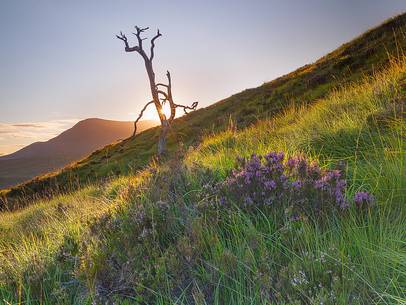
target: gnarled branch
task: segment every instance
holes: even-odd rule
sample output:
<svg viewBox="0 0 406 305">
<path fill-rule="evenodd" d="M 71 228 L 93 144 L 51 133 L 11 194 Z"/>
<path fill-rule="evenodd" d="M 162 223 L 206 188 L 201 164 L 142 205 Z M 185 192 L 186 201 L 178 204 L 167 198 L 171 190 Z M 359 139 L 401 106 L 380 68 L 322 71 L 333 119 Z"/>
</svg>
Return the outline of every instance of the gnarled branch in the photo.
<svg viewBox="0 0 406 305">
<path fill-rule="evenodd" d="M 138 121 L 142 118 L 144 112 L 149 105 L 154 103 L 154 101 L 151 101 L 147 103 L 143 108 L 140 113 L 138 117 L 134 122 L 134 127 L 133 138 L 136 134 L 137 129 L 137 125 Z"/>
<path fill-rule="evenodd" d="M 172 92 L 172 86 L 171 75 L 169 71 L 167 71 L 166 75 L 168 80 L 168 84 L 158 83 L 156 85 L 157 90 L 158 94 L 160 94 L 164 96 L 165 97 L 161 99 L 163 104 L 167 101 L 169 102 L 171 111 L 171 115 L 169 119 L 168 119 L 170 123 L 175 118 L 176 112 L 176 108 L 183 108 L 184 113 L 187 114 L 189 109 L 191 111 L 196 110 L 198 103 L 199 102 L 193 102 L 191 106 L 181 105 L 182 104 L 177 104 L 173 101 Z M 163 91 L 158 88 L 162 87 L 166 88 L 167 93 Z"/>
<path fill-rule="evenodd" d="M 176 105 L 173 100 L 172 91 L 172 86 L 171 75 L 168 69 L 166 74 L 168 81 L 167 93 L 168 91 L 168 98 L 170 105 L 171 110 L 170 121 L 172 122 L 174 119 L 176 115 Z"/>
<path fill-rule="evenodd" d="M 149 27 L 143 28 L 141 28 L 137 26 L 135 26 L 136 32 L 137 33 L 132 33 L 137 37 L 138 43 L 138 47 L 142 50 L 143 50 L 142 45 L 142 41 L 147 38 L 143 38 L 142 39 L 141 34 L 144 32 L 149 29 Z"/>
<path fill-rule="evenodd" d="M 198 106 L 198 102 L 193 102 L 191 106 L 179 105 L 181 104 L 175 104 L 175 107 L 178 108 L 183 108 L 185 114 L 188 114 L 188 111 L 186 110 L 190 110 L 192 111 L 196 110 L 197 106 Z"/>
<path fill-rule="evenodd" d="M 116 35 L 116 37 L 124 42 L 125 46 L 125 51 L 128 52 L 133 52 L 135 51 L 141 54 L 142 56 L 141 51 L 142 51 L 138 46 L 130 47 L 126 35 L 121 32 L 120 31 L 120 35 Z"/>
<path fill-rule="evenodd" d="M 141 38 L 142 33 L 149 29 L 148 27 L 144 28 L 139 28 L 141 27 L 136 26 L 136 33 L 132 33 L 137 37 L 138 44 L 137 46 L 131 47 L 129 46 L 127 37 L 121 32 L 120 31 L 120 35 L 116 35 L 117 38 L 121 40 L 125 43 L 125 51 L 128 52 L 133 52 L 135 51 L 139 53 L 144 59 L 148 60 L 148 58 L 143 48 L 142 42 L 147 38 Z"/>
<path fill-rule="evenodd" d="M 159 37 L 163 35 L 160 32 L 158 28 L 157 33 L 151 40 L 150 57 L 149 59 L 152 63 L 152 61 L 154 57 L 155 40 L 159 38 Z"/>
<path fill-rule="evenodd" d="M 160 94 L 164 96 L 163 100 L 167 101 L 168 99 L 168 94 L 161 90 L 157 90 L 158 94 Z"/>
<path fill-rule="evenodd" d="M 160 86 L 168 88 L 168 85 L 161 83 L 157 83 L 156 85 L 157 87 Z"/>
<path fill-rule="evenodd" d="M 129 48 L 127 36 L 126 38 L 126 35 L 121 32 L 120 31 L 120 35 L 116 35 L 117 38 L 121 40 L 125 43 L 125 47 L 126 49 Z"/>
</svg>

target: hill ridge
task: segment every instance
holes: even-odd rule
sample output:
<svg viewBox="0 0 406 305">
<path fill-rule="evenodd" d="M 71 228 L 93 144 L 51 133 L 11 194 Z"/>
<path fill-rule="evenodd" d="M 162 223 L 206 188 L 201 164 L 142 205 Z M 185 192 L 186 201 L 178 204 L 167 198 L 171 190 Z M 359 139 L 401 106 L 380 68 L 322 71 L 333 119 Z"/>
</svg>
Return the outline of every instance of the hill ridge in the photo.
<svg viewBox="0 0 406 305">
<path fill-rule="evenodd" d="M 80 160 L 94 151 L 114 142 L 128 137 L 132 134 L 133 128 L 133 122 L 129 121 L 118 121 L 95 118 L 90 118 L 78 122 L 72 127 L 64 131 L 58 135 L 46 141 L 41 141 L 35 142 L 11 154 L 0 156 L 0 188 L 6 187 L 41 174 L 61 168 L 76 160 Z M 147 120 L 140 122 L 140 131 L 156 125 L 157 121 Z"/>
</svg>

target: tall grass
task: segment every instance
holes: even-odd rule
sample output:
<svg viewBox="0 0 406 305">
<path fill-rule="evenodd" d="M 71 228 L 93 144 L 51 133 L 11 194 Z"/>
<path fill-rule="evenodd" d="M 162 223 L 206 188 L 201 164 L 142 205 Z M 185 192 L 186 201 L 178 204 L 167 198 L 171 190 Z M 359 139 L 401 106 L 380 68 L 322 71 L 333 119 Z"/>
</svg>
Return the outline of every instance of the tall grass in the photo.
<svg viewBox="0 0 406 305">
<path fill-rule="evenodd" d="M 193 152 L 187 156 L 186 161 L 191 170 L 206 168 L 215 172 L 222 178 L 234 167 L 237 156 L 248 156 L 253 152 L 263 154 L 269 151 L 284 151 L 292 154 L 303 153 L 329 167 L 334 167 L 339 160 L 345 160 L 351 193 L 361 188 L 368 188 L 377 198 L 377 208 L 369 214 L 367 220 L 362 221 L 353 213 L 346 218 L 338 221 L 330 221 L 327 233 L 318 232 L 316 228 L 309 226 L 303 227 L 300 233 L 301 240 L 297 245 L 290 244 L 288 248 L 298 250 L 285 252 L 290 262 L 304 266 L 308 265 L 300 253 L 329 253 L 328 249 L 334 245 L 336 253 L 327 255 L 342 267 L 343 278 L 352 279 L 343 285 L 342 295 L 338 297 L 337 303 L 384 304 L 406 303 L 405 245 L 406 231 L 405 232 L 406 172 L 405 164 L 406 158 L 405 147 L 406 65 L 404 60 L 395 63 L 385 72 L 365 79 L 363 83 L 351 85 L 333 92 L 328 98 L 321 100 L 314 106 L 288 109 L 284 114 L 270 121 L 263 121 L 252 127 L 238 132 L 231 130 L 209 137 Z M 357 302 L 348 297 L 361 287 L 365 287 L 369 296 L 361 294 Z M 274 236 L 273 232 L 267 232 L 267 236 Z M 315 274 L 314 270 L 309 273 Z"/>
<path fill-rule="evenodd" d="M 405 142 L 404 138 L 405 128 L 406 64 L 404 60 L 394 62 L 388 70 L 365 79 L 361 84 L 354 84 L 334 91 L 326 98 L 309 107 L 289 108 L 281 115 L 271 120 L 262 121 L 251 127 L 238 132 L 233 129 L 207 137 L 197 149 L 185 158 L 189 167 L 207 168 L 219 173 L 223 177 L 235 164 L 237 156 L 248 156 L 254 152 L 258 154 L 265 154 L 270 151 L 284 151 L 290 154 L 305 153 L 309 158 L 317 159 L 327 167 L 341 160 L 346 160 L 350 178 L 354 185 L 368 184 L 376 193 L 382 194 L 381 199 L 387 198 L 389 191 L 391 196 L 402 196 L 396 200 L 405 200 L 402 192 L 406 187 L 405 152 Z"/>
<path fill-rule="evenodd" d="M 405 59 L 393 63 L 386 71 L 366 78 L 363 82 L 340 88 L 310 107 L 292 107 L 273 119 L 262 121 L 248 128 L 239 130 L 233 126 L 224 132 L 207 136 L 198 147 L 187 151 L 183 160 L 180 155 L 160 166 L 153 166 L 139 175 L 116 179 L 103 186 L 94 186 L 73 194 L 38 203 L 20 211 L 0 214 L 0 297 L 4 303 L 45 304 L 78 304 L 112 302 L 121 304 L 406 304 L 406 203 L 405 132 L 406 64 Z M 264 154 L 270 151 L 285 151 L 289 156 L 301 153 L 329 168 L 335 167 L 338 161 L 344 161 L 349 196 L 361 189 L 368 189 L 376 198 L 375 206 L 362 214 L 353 207 L 343 216 L 334 215 L 321 222 L 317 220 L 292 221 L 285 218 L 283 206 L 267 212 L 262 210 L 247 212 L 235 207 L 227 209 L 210 206 L 209 186 L 224 179 L 235 165 L 236 156 L 248 156 L 253 153 Z"/>
</svg>

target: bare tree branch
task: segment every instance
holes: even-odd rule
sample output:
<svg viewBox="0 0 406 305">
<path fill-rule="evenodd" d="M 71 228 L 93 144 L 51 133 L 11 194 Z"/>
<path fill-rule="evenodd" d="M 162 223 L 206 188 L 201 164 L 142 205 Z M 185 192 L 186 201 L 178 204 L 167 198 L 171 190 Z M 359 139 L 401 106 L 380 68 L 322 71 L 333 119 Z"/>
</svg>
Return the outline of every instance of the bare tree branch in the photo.
<svg viewBox="0 0 406 305">
<path fill-rule="evenodd" d="M 157 86 L 162 86 L 168 88 L 168 85 L 161 83 L 157 83 L 156 86 L 159 87 Z"/>
<path fill-rule="evenodd" d="M 141 50 L 138 46 L 130 47 L 129 46 L 127 37 L 121 32 L 120 31 L 120 35 L 116 35 L 117 38 L 121 40 L 125 43 L 125 51 L 128 52 L 133 52 L 135 51 L 141 54 L 142 56 Z"/>
<path fill-rule="evenodd" d="M 175 104 L 175 107 L 178 108 L 183 108 L 185 114 L 188 114 L 188 111 L 186 110 L 190 110 L 192 111 L 196 110 L 197 106 L 198 106 L 198 102 L 193 102 L 191 106 L 187 106 L 179 104 Z"/>
<path fill-rule="evenodd" d="M 151 40 L 150 57 L 150 59 L 151 63 L 154 57 L 155 40 L 162 36 L 162 35 L 159 30 L 158 28 L 157 33 Z"/>
<path fill-rule="evenodd" d="M 133 138 L 136 134 L 137 129 L 137 125 L 138 121 L 142 118 L 144 112 L 148 106 L 154 103 L 154 101 L 151 101 L 147 103 L 143 108 L 140 113 L 138 117 L 134 122 L 134 127 Z"/>
<path fill-rule="evenodd" d="M 158 94 L 160 94 L 164 96 L 164 100 L 168 100 L 168 94 L 161 90 L 157 90 Z"/>
<path fill-rule="evenodd" d="M 166 74 L 168 81 L 167 90 L 168 100 L 170 104 L 171 114 L 169 120 L 171 122 L 173 121 L 176 115 L 176 109 L 175 104 L 173 100 L 172 91 L 172 85 L 171 76 L 169 71 L 168 69 Z"/>
<path fill-rule="evenodd" d="M 143 50 L 142 43 L 143 40 L 147 38 L 143 38 L 142 39 L 141 34 L 144 32 L 149 29 L 149 27 L 143 28 L 137 27 L 139 26 L 135 26 L 136 32 L 137 33 L 132 33 L 137 37 L 138 43 L 138 48 L 139 46 L 140 50 Z"/>
<path fill-rule="evenodd" d="M 165 97 L 161 99 L 163 106 L 166 101 L 170 102 L 171 115 L 169 119 L 168 119 L 170 123 L 175 118 L 176 112 L 176 108 L 183 108 L 184 113 L 187 114 L 189 109 L 191 111 L 196 110 L 198 103 L 199 102 L 194 102 L 191 106 L 181 105 L 182 104 L 177 104 L 173 101 L 172 92 L 172 82 L 171 75 L 169 71 L 167 71 L 166 75 L 168 80 L 168 84 L 166 84 L 160 83 L 156 84 L 157 90 L 158 93 L 164 96 Z M 166 94 L 164 91 L 158 89 L 158 87 L 165 87 L 167 90 Z"/>
<path fill-rule="evenodd" d="M 116 35 L 117 38 L 121 40 L 125 43 L 125 47 L 126 49 L 129 48 L 127 37 L 121 32 L 120 31 L 120 35 Z"/>
</svg>

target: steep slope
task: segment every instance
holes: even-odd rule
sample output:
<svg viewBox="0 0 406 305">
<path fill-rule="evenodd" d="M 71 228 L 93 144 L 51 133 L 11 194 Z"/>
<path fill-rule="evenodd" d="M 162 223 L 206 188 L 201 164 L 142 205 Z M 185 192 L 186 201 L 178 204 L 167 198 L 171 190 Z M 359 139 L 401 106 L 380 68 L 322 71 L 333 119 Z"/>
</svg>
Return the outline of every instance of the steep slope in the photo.
<svg viewBox="0 0 406 305">
<path fill-rule="evenodd" d="M 117 178 L 48 200 L 41 200 L 20 211 L 0 212 L 0 299 L 9 304 L 166 304 L 213 304 L 326 304 L 330 305 L 393 304 L 406 304 L 406 237 L 405 233 L 406 221 L 406 144 L 404 140 L 406 125 L 406 56 L 383 72 L 331 93 L 311 106 L 293 107 L 268 120 L 263 120 L 242 130 L 231 129 L 206 136 L 196 148 L 160 164 L 156 163 L 132 175 Z M 243 168 L 236 168 L 236 157 L 248 157 L 254 153 L 263 155 L 273 151 L 286 153 L 285 163 L 280 163 L 280 154 L 270 154 L 259 168 L 256 156 Z M 336 206 L 344 188 L 348 207 Z M 372 201 L 355 201 L 359 194 L 367 195 Z"/>
<path fill-rule="evenodd" d="M 349 82 L 358 80 L 365 75 L 371 74 L 385 66 L 392 57 L 398 57 L 402 50 L 406 48 L 406 14 L 402 14 L 365 33 L 352 41 L 344 45 L 312 64 L 307 65 L 291 73 L 255 88 L 246 90 L 214 104 L 206 108 L 199 110 L 175 120 L 168 143 L 170 152 L 174 151 L 180 142 L 186 145 L 197 144 L 204 134 L 223 130 L 227 128 L 231 119 L 235 128 L 242 128 L 248 126 L 257 120 L 271 117 L 293 104 L 298 105 L 310 104 L 323 97 L 333 89 Z M 152 128 L 135 137 L 107 147 L 94 153 L 86 159 L 54 175 L 34 180 L 18 188 L 10 190 L 5 196 L 9 198 L 17 197 L 21 194 L 37 194 L 53 188 L 54 185 L 65 185 L 73 179 L 81 182 L 94 181 L 101 177 L 105 177 L 109 175 L 125 174 L 146 165 L 155 152 L 155 144 L 158 136 L 159 128 Z"/>
<path fill-rule="evenodd" d="M 73 161 L 81 159 L 96 150 L 101 148 L 110 143 L 127 138 L 132 134 L 133 126 L 133 122 L 124 122 L 93 118 L 79 121 L 76 125 L 57 136 L 45 142 L 37 142 L 27 146 L 12 154 L 0 157 L 0 189 L 4 188 L 45 173 L 65 166 Z M 156 125 L 156 121 L 144 121 L 140 123 L 140 131 L 147 129 Z"/>
</svg>

